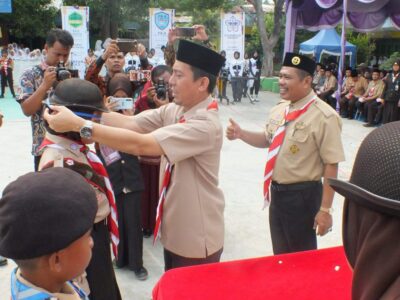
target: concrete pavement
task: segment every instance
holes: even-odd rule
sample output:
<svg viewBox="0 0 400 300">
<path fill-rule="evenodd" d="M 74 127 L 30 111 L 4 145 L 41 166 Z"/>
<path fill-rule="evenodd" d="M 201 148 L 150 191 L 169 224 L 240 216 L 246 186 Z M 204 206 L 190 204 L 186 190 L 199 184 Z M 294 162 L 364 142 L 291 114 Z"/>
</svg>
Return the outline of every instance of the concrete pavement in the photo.
<svg viewBox="0 0 400 300">
<path fill-rule="evenodd" d="M 271 255 L 272 251 L 268 223 L 268 210 L 262 210 L 263 199 L 262 194 L 262 182 L 267 150 L 252 148 L 239 141 L 231 142 L 225 139 L 222 151 L 220 173 L 220 185 L 225 194 L 226 205 L 225 212 L 225 244 L 222 256 L 223 261 Z M 33 170 L 33 160 L 30 154 L 31 142 L 31 131 L 29 119 L 21 115 L 18 104 L 11 100 L 0 100 L 0 108 L 5 114 L 4 124 L 0 131 L 0 155 L 1 159 L 0 186 L 0 193 L 10 181 L 25 173 Z M 132 271 L 123 269 L 116 271 L 119 285 L 124 299 L 151 299 L 151 291 L 155 284 L 163 273 L 163 263 L 162 248 L 159 242 L 153 247 L 151 239 L 144 239 L 144 266 L 149 270 L 149 278 L 145 281 L 137 281 Z M 260 92 L 260 102 L 252 105 L 245 97 L 240 104 L 227 106 L 225 102 L 220 105 L 220 116 L 225 129 L 230 117 L 234 118 L 243 128 L 255 130 L 263 130 L 269 109 L 279 100 L 278 95 L 268 92 Z M 339 177 L 347 179 L 350 175 L 355 155 L 361 141 L 372 129 L 363 127 L 359 121 L 343 119 L 343 138 L 346 156 L 346 161 L 340 165 Z M 318 239 L 319 248 L 341 245 L 341 229 L 342 197 L 335 195 L 333 216 L 334 222 L 333 231 L 326 236 Z M 10 260 L 8 266 L 0 268 L 0 299 L 9 299 L 9 275 L 15 264 Z"/>
</svg>

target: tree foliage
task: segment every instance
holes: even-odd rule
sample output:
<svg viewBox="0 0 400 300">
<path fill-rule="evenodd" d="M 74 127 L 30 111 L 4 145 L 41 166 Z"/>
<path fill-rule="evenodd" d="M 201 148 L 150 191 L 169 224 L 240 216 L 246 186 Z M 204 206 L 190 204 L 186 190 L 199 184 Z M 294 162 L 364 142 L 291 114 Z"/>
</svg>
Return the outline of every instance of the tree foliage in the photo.
<svg viewBox="0 0 400 300">
<path fill-rule="evenodd" d="M 358 33 L 350 31 L 348 31 L 347 35 L 347 39 L 350 43 L 354 44 L 357 48 L 357 63 L 363 63 L 363 62 L 368 64 L 371 57 L 375 50 L 376 46 L 374 41 L 373 41 L 368 33 Z"/>
<path fill-rule="evenodd" d="M 13 37 L 17 39 L 22 39 L 26 40 L 28 44 L 32 44 L 32 41 L 36 38 L 43 38 L 47 35 L 48 30 L 56 26 L 56 18 L 58 9 L 50 5 L 53 1 L 49 0 L 37 0 L 33 1 L 17 0 L 12 0 L 12 14 L 0 14 L 0 24 L 8 30 L 8 33 Z"/>
</svg>

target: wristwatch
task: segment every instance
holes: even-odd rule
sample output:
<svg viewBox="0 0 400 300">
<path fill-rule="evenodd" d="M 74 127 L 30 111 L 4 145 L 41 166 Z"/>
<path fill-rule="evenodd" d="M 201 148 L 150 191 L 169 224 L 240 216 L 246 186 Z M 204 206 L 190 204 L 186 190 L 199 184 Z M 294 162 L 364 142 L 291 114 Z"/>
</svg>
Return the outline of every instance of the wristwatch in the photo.
<svg viewBox="0 0 400 300">
<path fill-rule="evenodd" d="M 333 208 L 326 208 L 321 206 L 319 210 L 326 213 L 331 214 L 333 213 Z"/>
<path fill-rule="evenodd" d="M 83 138 L 90 139 L 92 136 L 93 126 L 93 122 L 91 121 L 85 121 L 84 125 L 81 127 L 79 132 L 81 137 Z"/>
</svg>

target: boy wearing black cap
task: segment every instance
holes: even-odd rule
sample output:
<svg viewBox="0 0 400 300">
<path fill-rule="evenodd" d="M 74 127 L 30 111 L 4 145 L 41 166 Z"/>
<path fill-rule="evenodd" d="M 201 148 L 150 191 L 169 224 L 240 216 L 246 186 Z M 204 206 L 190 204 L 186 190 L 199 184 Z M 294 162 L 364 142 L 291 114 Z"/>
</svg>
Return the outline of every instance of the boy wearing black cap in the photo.
<svg viewBox="0 0 400 300">
<path fill-rule="evenodd" d="M 334 193 L 325 180 L 321 183 L 322 177 L 337 177 L 338 163 L 344 160 L 344 153 L 341 138 L 341 120 L 338 115 L 331 107 L 316 96 L 312 89 L 312 75 L 315 68 L 315 62 L 305 56 L 294 53 L 286 53 L 279 80 L 280 90 L 280 95 L 284 101 L 279 102 L 271 111 L 265 132 L 253 132 L 242 129 L 232 118 L 226 132 L 229 140 L 240 139 L 250 145 L 260 148 L 269 148 L 264 179 L 264 200 L 266 205 L 270 203 L 269 214 L 269 220 L 274 254 L 278 254 L 317 249 L 316 235 L 325 235 L 332 227 L 331 207 Z"/>
<path fill-rule="evenodd" d="M 156 223 L 155 238 L 161 233 L 161 241 L 164 247 L 165 270 L 178 267 L 219 261 L 223 249 L 224 231 L 224 197 L 222 191 L 218 186 L 218 174 L 223 135 L 218 116 L 217 102 L 212 100 L 210 96 L 216 84 L 216 78 L 225 60 L 221 55 L 205 47 L 181 39 L 173 69 L 173 74 L 169 82 L 175 101 L 154 110 L 145 111 L 134 117 L 121 116 L 120 114 L 103 114 L 101 123 L 127 129 L 115 128 L 94 123 L 91 132 L 92 139 L 120 151 L 138 155 L 162 155 L 161 169 L 163 173 L 160 177 L 161 189 Z M 85 131 L 91 126 L 64 107 L 53 106 L 54 114 L 45 113 L 46 118 L 53 129 L 57 131 Z"/>
<path fill-rule="evenodd" d="M 82 274 L 89 263 L 92 253 L 93 241 L 90 234 L 97 209 L 96 195 L 90 185 L 82 179 L 80 175 L 70 170 L 61 168 L 53 168 L 35 173 L 29 173 L 20 177 L 5 188 L 0 203 L 0 254 L 15 260 L 18 266 L 11 274 L 11 299 L 88 299 L 83 290 L 70 280 Z M 66 189 L 69 193 L 62 193 Z"/>
<path fill-rule="evenodd" d="M 99 157 L 86 146 L 93 142 L 84 134 L 80 135 L 74 132 L 61 133 L 51 130 L 45 123 L 47 132 L 40 149 L 43 153 L 39 166 L 40 170 L 53 167 L 59 167 L 68 168 L 77 172 L 82 175 L 81 179 L 88 181 L 96 192 L 98 203 L 98 209 L 93 226 L 92 237 L 94 241 L 93 254 L 90 264 L 86 270 L 87 280 L 89 286 L 91 299 L 117 300 L 121 298 L 112 263 L 110 248 L 110 241 L 116 257 L 119 240 L 117 210 L 111 184 L 106 170 Z M 86 120 L 98 120 L 100 111 L 108 111 L 104 104 L 100 89 L 94 84 L 82 79 L 72 78 L 60 82 L 52 95 L 48 100 L 48 104 L 66 105 L 77 115 L 81 116 Z"/>
</svg>

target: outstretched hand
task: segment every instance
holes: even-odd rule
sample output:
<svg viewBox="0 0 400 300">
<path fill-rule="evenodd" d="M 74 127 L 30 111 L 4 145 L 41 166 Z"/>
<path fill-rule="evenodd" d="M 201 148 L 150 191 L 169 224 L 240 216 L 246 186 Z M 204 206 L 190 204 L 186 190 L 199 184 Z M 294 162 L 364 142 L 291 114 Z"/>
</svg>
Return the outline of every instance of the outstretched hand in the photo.
<svg viewBox="0 0 400 300">
<path fill-rule="evenodd" d="M 226 130 L 226 137 L 230 140 L 234 140 L 240 138 L 241 134 L 241 128 L 231 117 L 229 120 L 230 124 L 228 126 Z"/>
</svg>

